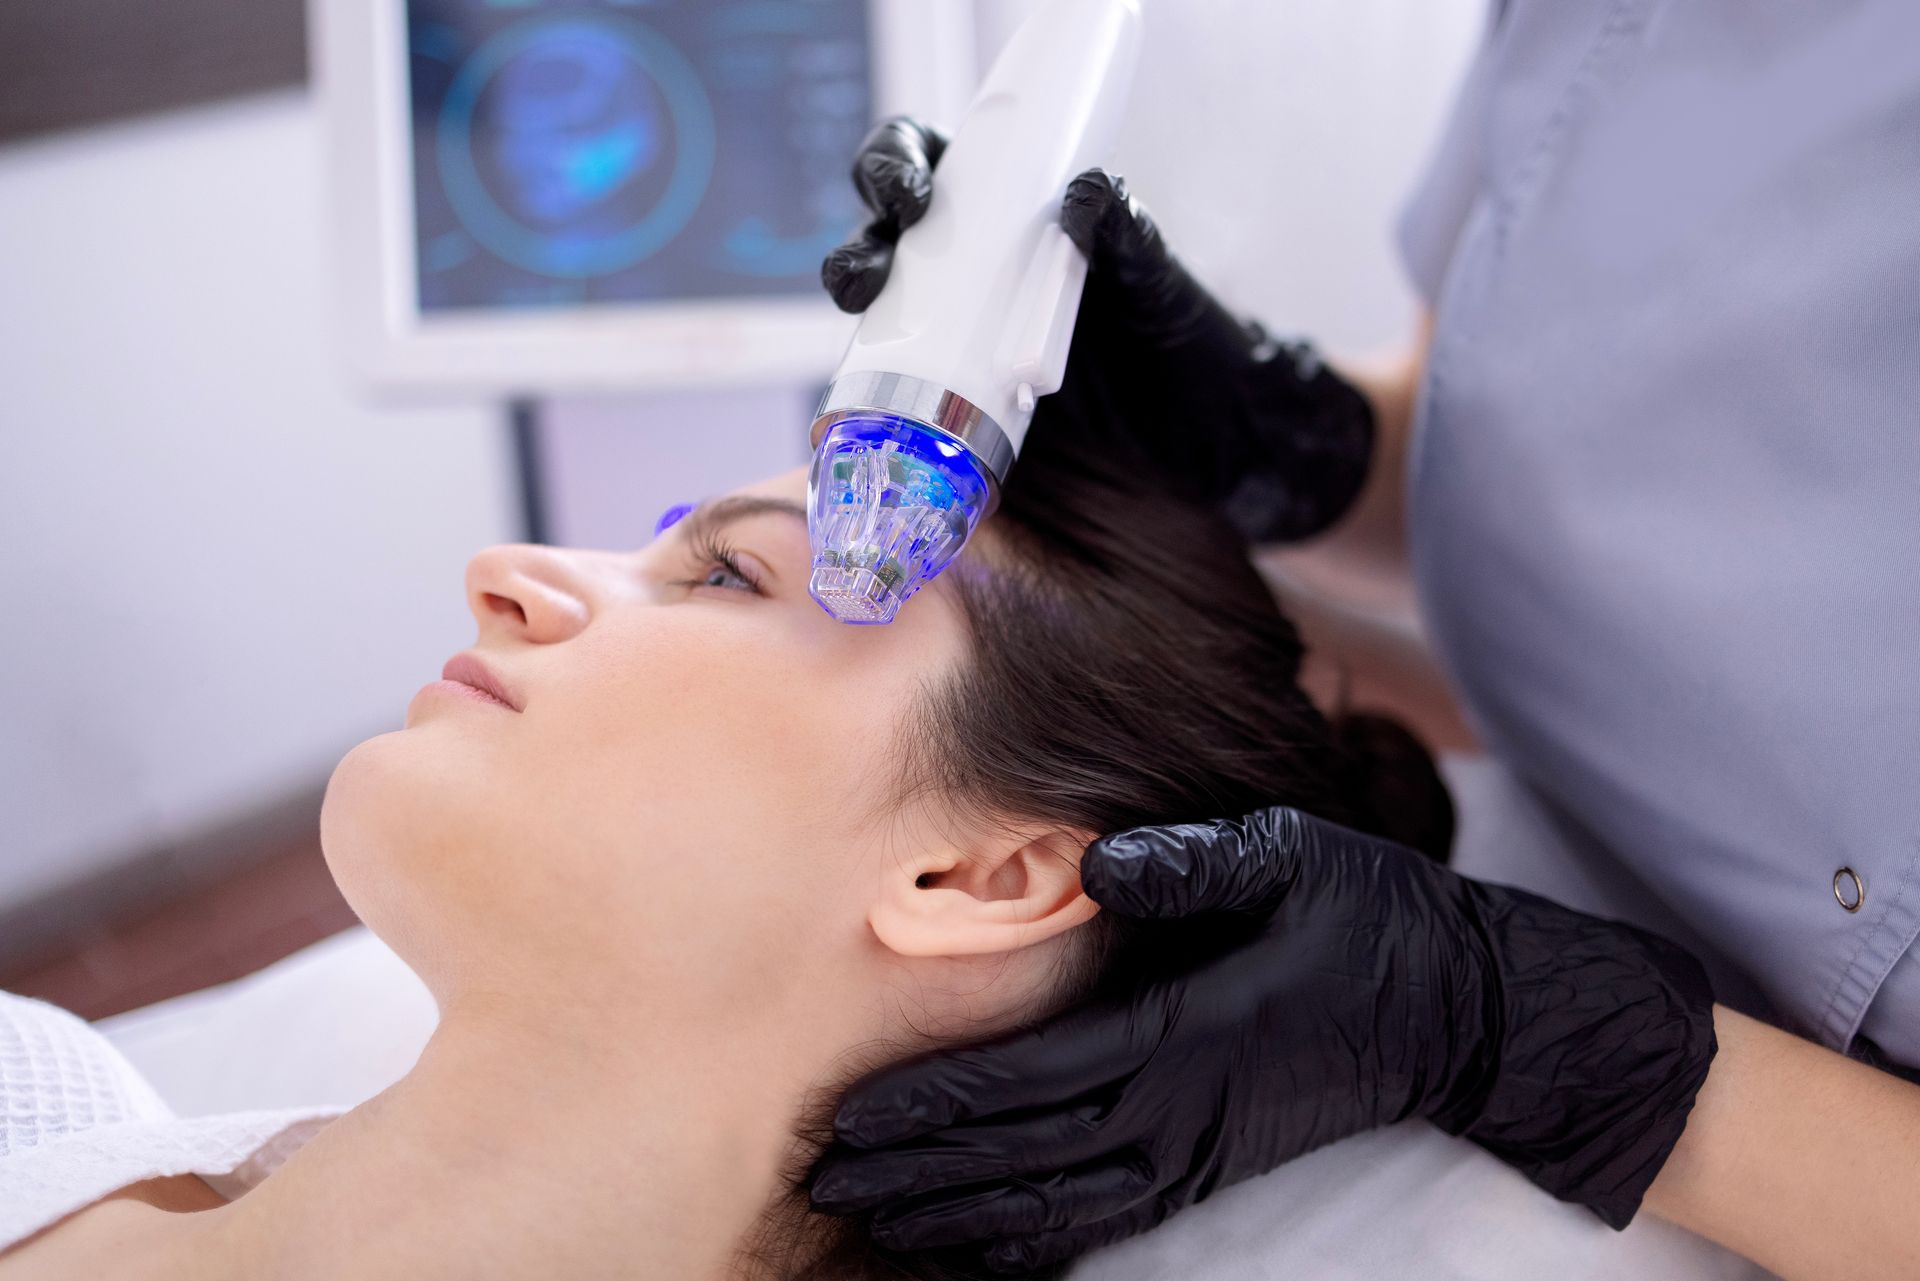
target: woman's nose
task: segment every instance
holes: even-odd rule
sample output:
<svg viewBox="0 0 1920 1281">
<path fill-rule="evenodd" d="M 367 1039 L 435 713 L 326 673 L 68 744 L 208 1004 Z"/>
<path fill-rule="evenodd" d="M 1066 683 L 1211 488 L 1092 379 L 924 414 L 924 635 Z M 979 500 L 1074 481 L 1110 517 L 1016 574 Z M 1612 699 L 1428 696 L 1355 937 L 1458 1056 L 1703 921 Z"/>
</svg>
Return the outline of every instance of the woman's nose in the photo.
<svg viewBox="0 0 1920 1281">
<path fill-rule="evenodd" d="M 510 545 L 486 548 L 469 562 L 465 580 L 469 606 L 479 623 L 482 638 L 499 633 L 538 644 L 562 642 L 581 632 L 591 618 L 592 606 L 586 578 L 569 563 L 568 553 L 538 546 Z"/>
</svg>

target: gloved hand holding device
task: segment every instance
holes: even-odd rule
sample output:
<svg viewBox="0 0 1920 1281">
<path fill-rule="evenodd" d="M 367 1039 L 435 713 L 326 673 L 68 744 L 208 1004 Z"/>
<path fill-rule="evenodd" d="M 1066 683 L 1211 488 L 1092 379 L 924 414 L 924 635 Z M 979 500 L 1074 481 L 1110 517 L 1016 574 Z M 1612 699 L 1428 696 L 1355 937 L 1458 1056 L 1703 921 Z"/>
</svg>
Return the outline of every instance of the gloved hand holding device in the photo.
<svg viewBox="0 0 1920 1281">
<path fill-rule="evenodd" d="M 1308 344 L 1276 342 L 1259 327 L 1238 321 L 1169 253 L 1153 220 L 1119 179 L 1095 169 L 1073 180 L 1066 194 L 1060 221 L 1090 263 L 1064 386 L 1041 407 L 1066 401 L 1119 425 L 1171 482 L 1201 501 L 1219 505 L 1254 542 L 1305 538 L 1328 527 L 1350 507 L 1367 477 L 1375 425 L 1367 397 L 1320 361 Z M 857 155 L 853 180 L 875 218 L 863 232 L 828 256 L 821 272 L 827 288 L 843 311 L 864 312 L 884 286 L 900 234 L 920 219 L 937 195 L 934 174 L 945 144 L 941 134 L 922 123 L 898 117 L 875 128 Z"/>
<path fill-rule="evenodd" d="M 1692 956 L 1654 935 L 1568 910 L 1528 893 L 1465 879 L 1409 849 L 1280 808 L 1235 821 L 1141 829 L 1098 840 L 1082 862 L 1083 886 L 1106 910 L 1142 919 L 1230 913 L 1248 928 L 1244 938 L 1196 967 L 1103 995 L 1035 1028 L 980 1046 L 907 1061 L 856 1085 L 837 1110 L 836 1139 L 812 1183 L 815 1206 L 836 1213 L 870 1212 L 874 1239 L 899 1251 L 973 1246 L 994 1269 L 1021 1271 L 1135 1234 L 1218 1189 L 1345 1136 L 1417 1116 L 1475 1142 L 1557 1197 L 1589 1206 L 1611 1226 L 1624 1227 L 1679 1137 L 1716 1048 L 1708 980 Z"/>
</svg>

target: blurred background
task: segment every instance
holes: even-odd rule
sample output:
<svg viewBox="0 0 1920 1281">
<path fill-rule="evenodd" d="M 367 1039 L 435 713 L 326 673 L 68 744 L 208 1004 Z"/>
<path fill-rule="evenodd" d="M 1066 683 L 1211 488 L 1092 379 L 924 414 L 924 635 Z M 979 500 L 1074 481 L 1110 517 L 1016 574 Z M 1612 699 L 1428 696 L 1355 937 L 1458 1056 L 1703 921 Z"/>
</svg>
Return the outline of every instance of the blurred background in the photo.
<svg viewBox="0 0 1920 1281">
<path fill-rule="evenodd" d="M 0 524 L 0 588 L 13 609 L 0 649 L 0 982 L 97 1017 L 245 972 L 349 923 L 316 849 L 316 809 L 332 764 L 356 741 L 397 726 L 408 700 L 473 633 L 460 588 L 465 560 L 485 544 L 529 538 L 615 546 L 642 542 L 662 508 L 804 461 L 812 405 L 849 330 L 816 293 L 819 256 L 858 222 L 845 165 L 874 116 L 905 108 L 953 123 L 976 74 L 1029 6 L 1016 0 L 308 0 L 66 0 L 10 0 L 0 8 Z M 1346 356 L 1390 348 L 1409 334 L 1414 306 L 1391 247 L 1392 225 L 1483 21 L 1484 0 L 1146 0 L 1148 39 L 1119 164 L 1192 266 L 1233 305 Z"/>
</svg>

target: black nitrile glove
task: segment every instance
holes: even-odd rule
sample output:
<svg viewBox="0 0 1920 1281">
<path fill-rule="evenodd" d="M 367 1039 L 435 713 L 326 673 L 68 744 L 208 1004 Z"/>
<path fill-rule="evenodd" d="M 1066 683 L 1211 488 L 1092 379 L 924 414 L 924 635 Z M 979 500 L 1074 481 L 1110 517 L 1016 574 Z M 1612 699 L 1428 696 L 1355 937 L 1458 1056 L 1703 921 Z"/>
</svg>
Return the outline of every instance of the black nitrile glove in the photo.
<svg viewBox="0 0 1920 1281">
<path fill-rule="evenodd" d="M 1065 194 L 1061 223 L 1090 262 L 1064 387 L 1041 403 L 1065 399 L 1078 411 L 1102 414 L 1193 498 L 1220 506 L 1251 541 L 1303 539 L 1330 526 L 1352 505 L 1365 480 L 1373 451 L 1374 417 L 1366 397 L 1322 363 L 1307 344 L 1274 341 L 1257 325 L 1236 320 L 1170 255 L 1152 219 L 1118 179 L 1094 169 L 1073 180 Z M 925 124 L 902 118 L 883 123 L 868 136 L 855 161 L 854 180 L 875 221 L 823 262 L 823 282 L 842 310 L 864 312 L 884 286 L 899 235 L 921 218 L 937 195 L 933 175 L 946 141 Z"/>
<path fill-rule="evenodd" d="M 1463 878 L 1410 849 L 1278 808 L 1237 821 L 1141 829 L 1096 841 L 1081 867 L 1085 890 L 1108 911 L 1163 921 L 1213 912 L 1227 934 L 1236 920 L 1244 936 L 1190 967 L 1128 984 L 1031 1029 L 976 1047 L 926 1056 L 888 1068 L 851 1089 L 836 1113 L 836 1143 L 814 1172 L 813 1204 L 832 1213 L 868 1212 L 875 1242 L 903 1252 L 956 1250 L 1003 1272 L 1031 1269 L 1133 1235 L 1221 1188 L 1343 1137 L 1415 1116 L 1474 1141 L 1558 1198 L 1589 1206 L 1612 1227 L 1625 1226 L 1677 1140 L 1715 1050 L 1708 979 L 1691 955 L 1651 934 L 1565 909 L 1531 894 Z"/>
</svg>

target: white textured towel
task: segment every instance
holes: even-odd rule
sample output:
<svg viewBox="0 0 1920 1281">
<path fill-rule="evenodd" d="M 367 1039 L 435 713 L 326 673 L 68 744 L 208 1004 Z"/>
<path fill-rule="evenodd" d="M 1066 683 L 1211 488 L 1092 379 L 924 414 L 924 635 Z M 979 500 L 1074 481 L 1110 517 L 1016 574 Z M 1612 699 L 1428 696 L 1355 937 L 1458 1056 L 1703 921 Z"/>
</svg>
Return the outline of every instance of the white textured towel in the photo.
<svg viewBox="0 0 1920 1281">
<path fill-rule="evenodd" d="M 0 992 L 0 1250 L 127 1185 L 156 1177 L 194 1173 L 230 1200 L 258 1183 L 342 1111 L 338 1108 L 281 1109 L 199 1117 L 177 1117 L 126 1058 L 95 1029 L 69 1012 L 45 1002 Z"/>
</svg>

